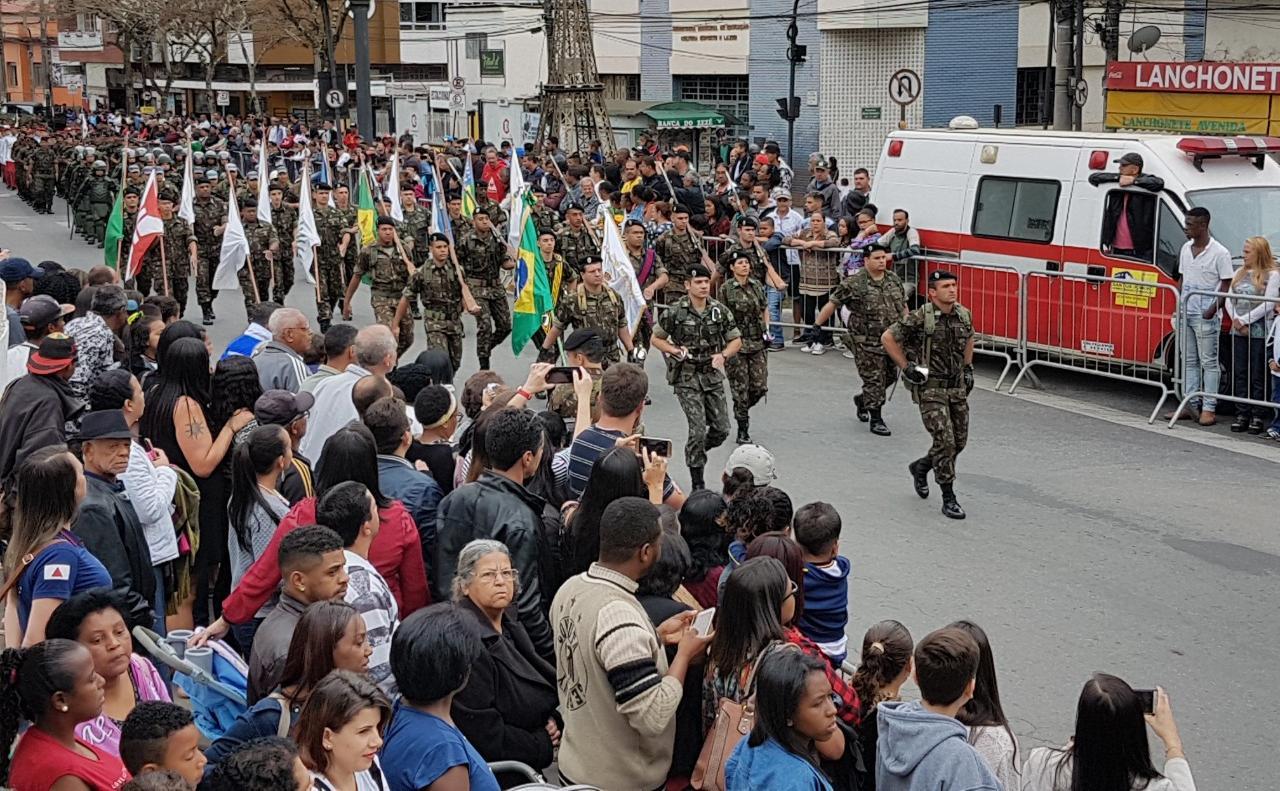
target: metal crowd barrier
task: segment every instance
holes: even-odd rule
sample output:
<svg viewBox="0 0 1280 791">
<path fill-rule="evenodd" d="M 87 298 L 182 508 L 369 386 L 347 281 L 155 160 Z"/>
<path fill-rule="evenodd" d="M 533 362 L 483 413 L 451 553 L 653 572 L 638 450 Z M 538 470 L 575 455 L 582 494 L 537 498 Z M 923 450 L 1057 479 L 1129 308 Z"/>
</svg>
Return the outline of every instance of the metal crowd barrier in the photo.
<svg viewBox="0 0 1280 791">
<path fill-rule="evenodd" d="M 1216 312 L 1211 324 L 1201 324 L 1201 334 L 1189 322 L 1190 314 L 1179 310 L 1177 322 L 1182 343 L 1178 363 L 1185 390 L 1169 423 L 1170 428 L 1175 426 L 1179 415 L 1193 400 L 1202 403 L 1206 398 L 1232 403 L 1248 415 L 1269 425 L 1280 406 L 1274 399 L 1280 392 L 1280 377 L 1270 371 L 1269 366 L 1276 352 L 1274 348 L 1268 348 L 1273 324 L 1280 309 L 1280 298 L 1226 293 L 1207 290 L 1189 290 L 1182 295 L 1182 304 L 1190 304 L 1200 311 L 1209 307 L 1209 300 L 1223 300 L 1223 310 Z M 1193 347 L 1198 360 L 1216 346 L 1211 365 L 1189 365 Z M 1236 333 L 1232 319 L 1237 316 L 1243 317 L 1243 332 L 1249 333 L 1251 327 L 1257 327 L 1258 336 Z M 1251 322 L 1247 321 L 1249 312 L 1260 308 L 1260 314 Z"/>
</svg>

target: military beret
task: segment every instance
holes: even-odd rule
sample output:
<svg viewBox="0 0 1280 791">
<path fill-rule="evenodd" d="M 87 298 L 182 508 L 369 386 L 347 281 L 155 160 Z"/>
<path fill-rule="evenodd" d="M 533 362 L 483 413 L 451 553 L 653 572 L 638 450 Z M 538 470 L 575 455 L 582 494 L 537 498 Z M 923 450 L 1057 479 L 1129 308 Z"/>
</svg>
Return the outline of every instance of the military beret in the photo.
<svg viewBox="0 0 1280 791">
<path fill-rule="evenodd" d="M 741 217 L 738 222 L 740 227 L 744 227 L 758 228 L 759 224 L 757 218 L 750 216 Z"/>
<path fill-rule="evenodd" d="M 241 209 L 251 209 L 256 210 L 257 206 L 257 198 L 247 196 L 240 198 L 239 205 Z"/>
<path fill-rule="evenodd" d="M 576 210 L 577 211 L 583 211 L 583 207 L 579 203 L 575 202 L 570 202 L 564 207 L 564 211 L 567 212 Z"/>
<path fill-rule="evenodd" d="M 599 347 L 603 345 L 603 341 L 598 331 L 592 328 L 575 329 L 565 340 L 563 346 L 566 351 L 574 351 L 585 348 L 589 349 L 594 346 Z"/>
<path fill-rule="evenodd" d="M 388 216 L 382 216 L 378 218 L 377 224 L 379 227 L 384 226 L 389 226 L 396 227 L 396 221 L 392 218 Z"/>
<path fill-rule="evenodd" d="M 450 243 L 449 237 L 442 233 L 436 232 L 430 234 L 428 238 L 430 243 L 441 242 Z"/>
<path fill-rule="evenodd" d="M 958 279 L 955 274 L 944 270 L 936 270 L 929 274 L 927 282 L 930 288 L 944 281 L 955 281 Z"/>
<path fill-rule="evenodd" d="M 141 197 L 141 191 L 136 187 L 127 187 L 124 192 L 124 196 L 130 196 Z"/>
<path fill-rule="evenodd" d="M 711 273 L 705 265 L 699 262 L 692 265 L 689 268 L 686 280 L 691 280 L 700 277 L 711 278 Z"/>
</svg>

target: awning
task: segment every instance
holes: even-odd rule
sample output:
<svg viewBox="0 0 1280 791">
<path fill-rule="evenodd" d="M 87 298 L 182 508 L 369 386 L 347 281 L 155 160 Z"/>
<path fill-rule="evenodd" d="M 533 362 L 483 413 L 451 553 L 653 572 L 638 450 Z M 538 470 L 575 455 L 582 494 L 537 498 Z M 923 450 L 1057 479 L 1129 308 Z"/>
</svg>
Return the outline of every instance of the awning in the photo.
<svg viewBox="0 0 1280 791">
<path fill-rule="evenodd" d="M 653 120 L 658 130 L 675 130 L 716 128 L 734 125 L 738 123 L 736 118 L 720 110 L 694 102 L 676 101 L 655 105 L 641 112 Z"/>
</svg>

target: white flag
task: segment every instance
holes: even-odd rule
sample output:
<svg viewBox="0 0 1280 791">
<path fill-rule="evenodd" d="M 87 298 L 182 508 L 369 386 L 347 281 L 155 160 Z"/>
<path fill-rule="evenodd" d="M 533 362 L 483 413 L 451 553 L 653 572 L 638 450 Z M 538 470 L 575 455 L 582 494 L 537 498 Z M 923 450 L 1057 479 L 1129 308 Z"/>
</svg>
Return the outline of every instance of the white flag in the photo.
<svg viewBox="0 0 1280 791">
<path fill-rule="evenodd" d="M 300 184 L 298 217 L 295 232 L 295 261 L 303 268 L 308 284 L 315 285 L 316 281 L 313 271 L 313 263 L 315 259 L 315 247 L 322 243 L 318 232 L 311 193 L 311 176 L 308 162 L 304 167 Z"/>
<path fill-rule="evenodd" d="M 389 206 L 389 215 L 398 222 L 404 222 L 404 208 L 401 203 L 400 192 L 400 167 L 398 154 L 392 153 L 390 171 L 384 190 Z"/>
<path fill-rule="evenodd" d="M 638 283 L 636 273 L 624 246 L 619 229 L 611 214 L 605 212 L 604 217 L 604 234 L 601 252 L 603 273 L 607 285 L 618 294 L 624 305 L 628 325 L 634 333 L 642 313 L 646 308 L 646 302 L 641 288 Z"/>
<path fill-rule="evenodd" d="M 268 178 L 268 161 L 266 141 L 264 136 L 259 154 L 258 169 L 259 192 L 258 196 L 257 213 L 260 222 L 272 223 L 271 205 L 269 195 L 270 184 Z"/>
<path fill-rule="evenodd" d="M 510 162 L 508 167 L 510 184 L 508 216 L 508 242 L 514 249 L 518 249 L 523 231 L 523 195 L 526 186 L 524 182 L 517 154 L 517 150 L 513 145 Z"/>
<path fill-rule="evenodd" d="M 195 219 L 194 208 L 194 192 L 193 161 L 191 148 L 188 144 L 187 154 L 184 158 L 184 177 L 177 216 L 193 226 Z"/>
<path fill-rule="evenodd" d="M 250 246 L 244 231 L 235 194 L 234 185 L 231 185 L 228 203 L 228 216 L 221 244 L 220 259 L 213 278 L 212 288 L 216 289 L 241 290 L 237 275 L 240 269 L 244 267 L 250 252 Z"/>
<path fill-rule="evenodd" d="M 87 120 L 87 113 L 82 112 L 80 116 L 81 137 L 84 139 L 88 137 L 89 131 Z"/>
</svg>

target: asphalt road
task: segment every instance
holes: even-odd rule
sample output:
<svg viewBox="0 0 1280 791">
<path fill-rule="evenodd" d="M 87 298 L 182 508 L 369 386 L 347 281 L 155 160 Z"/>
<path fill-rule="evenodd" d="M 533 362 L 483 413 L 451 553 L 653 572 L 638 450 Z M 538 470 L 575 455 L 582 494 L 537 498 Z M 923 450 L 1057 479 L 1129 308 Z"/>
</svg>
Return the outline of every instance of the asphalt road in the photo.
<svg viewBox="0 0 1280 791">
<path fill-rule="evenodd" d="M 994 645 L 1005 708 L 1024 747 L 1064 744 L 1072 732 L 1075 702 L 1082 684 L 1094 671 L 1114 672 L 1137 687 L 1166 686 L 1201 788 L 1272 789 L 1280 772 L 1272 707 L 1280 649 L 1275 606 L 1280 599 L 1280 536 L 1272 507 L 1280 450 L 1274 443 L 1195 428 L 1146 425 L 1155 391 L 1056 372 L 1043 376 L 1045 389 L 1020 388 L 1016 397 L 989 389 L 998 370 L 983 365 L 983 381 L 973 395 L 970 446 L 960 457 L 957 493 L 970 518 L 959 523 L 941 517 L 937 492 L 923 502 L 912 493 L 905 465 L 927 447 L 928 439 L 906 392 L 899 391 L 885 411 L 894 436 L 874 438 L 853 418 L 850 400 L 857 387 L 853 364 L 834 351 L 818 359 L 792 349 L 770 356 L 770 396 L 753 412 L 752 434 L 778 456 L 781 486 L 797 505 L 819 499 L 833 503 L 845 519 L 840 550 L 853 561 L 849 633 L 855 651 L 867 626 L 885 617 L 903 621 L 917 638 L 955 619 L 970 618 L 985 627 Z M 59 203 L 53 218 L 36 217 L 13 195 L 0 189 L 0 245 L 35 261 L 51 258 L 76 267 L 98 263 L 101 251 L 67 240 Z M 685 425 L 655 360 L 648 362 L 654 400 L 644 419 L 651 433 L 671 437 L 682 447 Z M 214 346 L 221 347 L 244 328 L 239 293 L 220 296 Z M 514 360 L 508 347 L 494 354 L 494 365 L 510 382 L 522 378 L 532 354 Z M 288 302 L 315 314 L 300 277 Z M 357 301 L 356 322 L 372 320 L 366 292 Z M 459 382 L 477 368 L 470 338 Z M 712 452 L 708 472 L 725 463 L 729 447 Z M 687 484 L 683 462 L 673 465 L 674 477 Z"/>
</svg>

